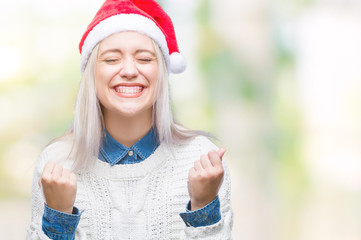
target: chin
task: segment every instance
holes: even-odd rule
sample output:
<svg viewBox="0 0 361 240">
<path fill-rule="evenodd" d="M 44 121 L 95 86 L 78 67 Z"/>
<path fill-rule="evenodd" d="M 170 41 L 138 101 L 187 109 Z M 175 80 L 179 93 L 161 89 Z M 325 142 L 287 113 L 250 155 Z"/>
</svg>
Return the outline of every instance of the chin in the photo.
<svg viewBox="0 0 361 240">
<path fill-rule="evenodd" d="M 118 114 L 125 117 L 134 117 L 141 116 L 149 114 L 151 115 L 152 111 L 152 108 L 148 109 L 130 108 L 124 107 L 120 109 L 117 109 Z"/>
</svg>

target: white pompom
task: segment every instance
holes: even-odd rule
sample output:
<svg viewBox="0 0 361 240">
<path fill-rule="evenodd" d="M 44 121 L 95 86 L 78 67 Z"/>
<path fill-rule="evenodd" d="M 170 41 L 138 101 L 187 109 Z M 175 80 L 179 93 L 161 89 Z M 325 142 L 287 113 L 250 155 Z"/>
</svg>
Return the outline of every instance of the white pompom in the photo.
<svg viewBox="0 0 361 240">
<path fill-rule="evenodd" d="M 170 72 L 175 73 L 182 73 L 186 68 L 186 61 L 184 57 L 184 56 L 177 52 L 173 52 L 170 56 Z"/>
</svg>

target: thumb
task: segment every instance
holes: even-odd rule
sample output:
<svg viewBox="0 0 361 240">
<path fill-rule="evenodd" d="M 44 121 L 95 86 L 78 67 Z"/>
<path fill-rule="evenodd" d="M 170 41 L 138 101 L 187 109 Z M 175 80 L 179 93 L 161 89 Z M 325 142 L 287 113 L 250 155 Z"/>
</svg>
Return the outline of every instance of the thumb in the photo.
<svg viewBox="0 0 361 240">
<path fill-rule="evenodd" d="M 226 151 L 224 148 L 221 148 L 217 150 L 217 153 L 220 158 L 221 160 L 223 156 Z"/>
</svg>

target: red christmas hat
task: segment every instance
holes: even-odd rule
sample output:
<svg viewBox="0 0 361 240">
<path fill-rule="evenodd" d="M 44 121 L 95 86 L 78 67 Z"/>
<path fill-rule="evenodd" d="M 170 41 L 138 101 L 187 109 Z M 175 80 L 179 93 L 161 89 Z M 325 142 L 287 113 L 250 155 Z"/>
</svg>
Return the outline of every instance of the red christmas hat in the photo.
<svg viewBox="0 0 361 240">
<path fill-rule="evenodd" d="M 81 54 L 81 72 L 83 73 L 89 57 L 94 47 L 101 41 L 112 34 L 125 31 L 136 31 L 146 35 L 154 40 L 159 46 L 163 54 L 167 67 L 168 72 L 176 73 L 180 73 L 184 71 L 186 67 L 186 63 L 184 58 L 179 52 L 174 29 L 173 24 L 170 18 L 156 1 L 152 0 L 106 0 L 99 10 L 83 35 L 79 45 L 79 49 Z"/>
</svg>

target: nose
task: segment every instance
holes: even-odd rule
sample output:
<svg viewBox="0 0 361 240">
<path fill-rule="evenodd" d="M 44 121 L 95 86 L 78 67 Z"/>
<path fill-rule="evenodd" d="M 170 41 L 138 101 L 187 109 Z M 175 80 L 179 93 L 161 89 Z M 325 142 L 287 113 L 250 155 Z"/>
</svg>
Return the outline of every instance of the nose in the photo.
<svg viewBox="0 0 361 240">
<path fill-rule="evenodd" d="M 131 58 L 126 58 L 128 59 L 124 59 L 120 70 L 120 76 L 124 78 L 131 79 L 135 77 L 139 74 L 137 66 L 135 60 Z"/>
</svg>

